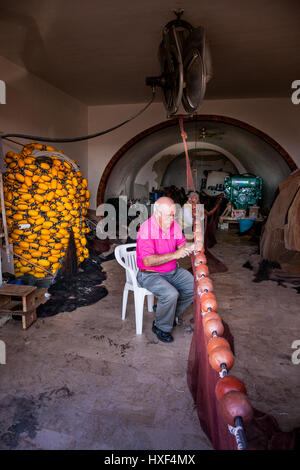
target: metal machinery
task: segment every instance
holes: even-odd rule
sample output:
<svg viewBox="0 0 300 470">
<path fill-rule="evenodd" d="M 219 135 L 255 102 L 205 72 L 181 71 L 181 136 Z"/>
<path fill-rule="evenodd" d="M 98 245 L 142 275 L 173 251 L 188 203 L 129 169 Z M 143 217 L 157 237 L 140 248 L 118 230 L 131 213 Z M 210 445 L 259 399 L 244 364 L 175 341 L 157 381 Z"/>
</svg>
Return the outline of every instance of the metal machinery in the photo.
<svg viewBox="0 0 300 470">
<path fill-rule="evenodd" d="M 173 11 L 178 19 L 169 22 L 163 29 L 162 40 L 159 47 L 159 58 L 161 69 L 161 75 L 156 77 L 146 77 L 146 84 L 154 88 L 159 87 L 162 89 L 163 102 L 166 109 L 168 117 L 174 116 L 178 110 L 181 103 L 188 114 L 192 114 L 196 113 L 204 97 L 207 83 L 212 78 L 212 68 L 210 52 L 204 29 L 202 26 L 194 28 L 190 23 L 181 19 L 184 10 Z"/>
<path fill-rule="evenodd" d="M 246 209 L 252 205 L 256 205 L 258 200 L 261 199 L 262 191 L 262 187 L 263 181 L 261 177 L 246 173 L 247 174 L 229 176 L 225 177 L 224 184 L 224 191 L 225 195 L 234 206 L 237 209 Z"/>
</svg>

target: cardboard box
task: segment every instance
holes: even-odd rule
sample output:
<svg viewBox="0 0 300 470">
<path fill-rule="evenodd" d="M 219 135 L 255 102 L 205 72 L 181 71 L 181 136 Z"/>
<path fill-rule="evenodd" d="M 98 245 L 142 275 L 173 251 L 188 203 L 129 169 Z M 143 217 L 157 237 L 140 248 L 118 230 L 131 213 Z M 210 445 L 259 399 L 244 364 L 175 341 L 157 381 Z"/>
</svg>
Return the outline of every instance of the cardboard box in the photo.
<svg viewBox="0 0 300 470">
<path fill-rule="evenodd" d="M 244 218 L 246 215 L 246 210 L 242 209 L 232 209 L 231 217 L 235 219 Z"/>
<path fill-rule="evenodd" d="M 249 206 L 249 218 L 252 219 L 257 219 L 259 214 L 259 207 L 257 206 Z"/>
</svg>

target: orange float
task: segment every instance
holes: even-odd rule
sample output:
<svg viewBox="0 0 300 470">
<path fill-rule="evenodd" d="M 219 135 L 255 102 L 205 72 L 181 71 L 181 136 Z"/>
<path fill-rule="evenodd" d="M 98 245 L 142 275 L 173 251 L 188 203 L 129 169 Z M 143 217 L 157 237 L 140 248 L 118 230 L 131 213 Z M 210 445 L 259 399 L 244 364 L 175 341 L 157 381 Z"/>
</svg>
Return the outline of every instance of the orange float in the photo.
<svg viewBox="0 0 300 470">
<path fill-rule="evenodd" d="M 195 264 L 196 268 L 197 266 L 202 264 L 206 265 L 207 264 L 207 260 L 205 255 L 202 253 L 198 253 L 195 257 Z"/>
<path fill-rule="evenodd" d="M 230 349 L 230 345 L 228 341 L 225 338 L 221 337 L 214 337 L 216 338 L 211 338 L 207 345 L 207 352 L 209 356 L 215 348 L 222 346 L 222 347 L 226 347 L 229 349 Z M 209 315 L 208 313 L 207 315 Z M 203 318 L 205 318 L 204 316 Z"/>
<path fill-rule="evenodd" d="M 210 338 L 216 335 L 221 337 L 224 331 L 224 327 L 222 321 L 216 319 L 212 319 L 207 321 L 206 321 L 203 326 L 205 335 Z"/>
<path fill-rule="evenodd" d="M 202 322 L 203 326 L 204 326 L 206 322 L 213 319 L 216 320 L 221 321 L 221 318 L 219 314 L 215 312 L 207 312 L 203 314 L 202 318 Z"/>
<path fill-rule="evenodd" d="M 226 424 L 228 424 L 231 426 L 236 426 L 236 418 L 242 418 L 243 424 L 249 423 L 252 419 L 253 415 L 253 409 L 250 402 L 248 398 L 245 394 L 238 391 L 231 391 L 223 395 L 219 403 L 222 416 Z"/>
<path fill-rule="evenodd" d="M 196 267 L 196 279 L 198 280 L 202 278 L 200 277 L 204 277 L 208 276 L 209 272 L 207 265 L 203 264 L 201 265 L 200 263 L 200 265 Z"/>
<path fill-rule="evenodd" d="M 215 293 L 209 292 L 205 293 L 204 292 L 201 296 L 201 302 L 203 302 L 207 299 L 215 299 L 216 301 L 216 298 L 214 294 Z"/>
<path fill-rule="evenodd" d="M 199 253 L 204 253 L 203 241 L 197 241 L 199 242 L 195 242 L 194 252 Z"/>
<path fill-rule="evenodd" d="M 198 232 L 194 233 L 194 241 L 197 242 L 203 242 L 203 235 L 200 231 L 200 233 L 197 231 Z"/>
<path fill-rule="evenodd" d="M 232 367 L 234 363 L 234 356 L 231 350 L 226 347 L 220 346 L 213 350 L 209 356 L 209 362 L 212 368 L 218 372 L 221 372 L 223 368 L 221 367 L 224 363 L 226 366 L 227 371 L 229 371 Z"/>
<path fill-rule="evenodd" d="M 218 307 L 217 300 L 216 302 L 216 297 L 210 292 L 202 295 L 200 300 L 201 304 L 201 308 L 203 312 L 207 312 L 216 311 Z M 206 297 L 206 298 L 202 300 L 202 299 L 205 295 Z"/>
<path fill-rule="evenodd" d="M 225 394 L 232 391 L 238 391 L 242 393 L 247 394 L 247 391 L 245 386 L 243 382 L 236 377 L 234 376 L 228 375 L 221 378 L 219 379 L 216 385 L 215 389 L 215 393 L 218 400 L 220 401 Z M 222 338 L 213 338 L 213 340 L 224 339 Z"/>
<path fill-rule="evenodd" d="M 206 292 L 212 292 L 213 290 L 213 284 L 211 280 L 207 277 L 203 277 L 198 280 L 198 293 L 200 293 L 202 294 Z"/>
</svg>

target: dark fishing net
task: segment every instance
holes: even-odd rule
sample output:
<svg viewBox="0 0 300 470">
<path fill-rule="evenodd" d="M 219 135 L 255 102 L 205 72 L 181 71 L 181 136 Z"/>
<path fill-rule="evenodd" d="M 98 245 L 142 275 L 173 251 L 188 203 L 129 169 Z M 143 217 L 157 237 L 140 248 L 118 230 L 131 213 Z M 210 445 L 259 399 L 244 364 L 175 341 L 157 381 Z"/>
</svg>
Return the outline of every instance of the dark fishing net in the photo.
<svg viewBox="0 0 300 470">
<path fill-rule="evenodd" d="M 296 290 L 297 293 L 300 293 L 300 275 L 296 273 L 291 273 L 286 271 L 282 269 L 280 264 L 276 261 L 263 260 L 259 254 L 253 254 L 243 265 L 243 267 L 252 270 L 254 275 L 252 282 L 259 283 L 263 281 L 269 280 L 277 282 L 277 286 L 278 285 L 285 288 L 290 287 Z"/>
<path fill-rule="evenodd" d="M 70 231 L 68 246 L 62 265 L 60 269 L 61 274 L 62 274 L 67 277 L 72 277 L 76 275 L 78 270 L 76 247 L 73 230 L 71 226 L 69 233 Z"/>
<path fill-rule="evenodd" d="M 44 304 L 40 305 L 37 309 L 37 317 L 44 317 L 53 316 L 61 312 L 70 312 L 75 310 L 80 307 L 91 305 L 97 302 L 108 294 L 107 288 L 100 285 L 106 278 L 106 273 L 102 270 L 101 259 L 96 255 L 91 255 L 79 265 L 77 273 L 69 276 L 66 269 L 59 271 L 53 283 L 48 290 L 51 295 L 50 299 Z"/>
</svg>

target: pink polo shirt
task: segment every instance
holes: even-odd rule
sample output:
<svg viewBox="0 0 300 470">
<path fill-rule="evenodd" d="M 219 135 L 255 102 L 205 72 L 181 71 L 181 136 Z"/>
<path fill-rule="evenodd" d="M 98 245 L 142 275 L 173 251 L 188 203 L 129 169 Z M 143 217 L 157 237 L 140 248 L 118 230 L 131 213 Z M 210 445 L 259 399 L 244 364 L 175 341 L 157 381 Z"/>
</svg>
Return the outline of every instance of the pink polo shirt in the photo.
<svg viewBox="0 0 300 470">
<path fill-rule="evenodd" d="M 160 255 L 174 252 L 177 248 L 186 242 L 186 240 L 179 225 L 175 220 L 170 228 L 167 232 L 164 232 L 158 224 L 154 215 L 153 215 L 143 223 L 140 228 L 137 235 L 137 249 L 136 247 L 137 265 L 139 269 L 148 269 L 163 273 L 168 272 L 175 269 L 177 264 L 177 260 L 173 260 L 159 266 L 145 266 L 143 263 L 143 259 L 148 256 L 155 254 Z"/>
</svg>

